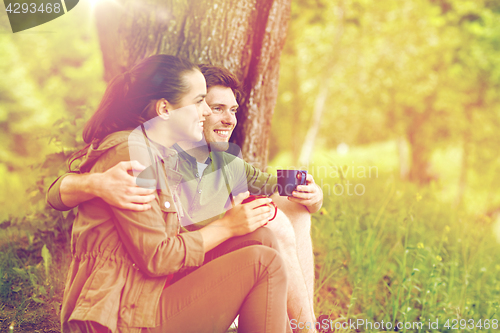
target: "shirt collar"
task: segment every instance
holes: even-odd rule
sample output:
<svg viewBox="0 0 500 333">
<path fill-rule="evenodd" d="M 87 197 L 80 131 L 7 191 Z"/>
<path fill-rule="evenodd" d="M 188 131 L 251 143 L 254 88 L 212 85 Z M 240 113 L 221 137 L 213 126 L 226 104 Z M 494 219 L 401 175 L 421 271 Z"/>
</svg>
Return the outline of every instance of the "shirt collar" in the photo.
<svg viewBox="0 0 500 333">
<path fill-rule="evenodd" d="M 180 158 L 187 161 L 191 164 L 196 167 L 197 166 L 197 162 L 195 158 L 194 157 L 190 155 L 185 151 L 176 143 L 172 147 L 178 154 Z M 205 164 L 210 164 L 212 160 L 211 155 L 212 157 L 212 153 L 210 152 L 209 156 L 205 162 Z"/>
</svg>

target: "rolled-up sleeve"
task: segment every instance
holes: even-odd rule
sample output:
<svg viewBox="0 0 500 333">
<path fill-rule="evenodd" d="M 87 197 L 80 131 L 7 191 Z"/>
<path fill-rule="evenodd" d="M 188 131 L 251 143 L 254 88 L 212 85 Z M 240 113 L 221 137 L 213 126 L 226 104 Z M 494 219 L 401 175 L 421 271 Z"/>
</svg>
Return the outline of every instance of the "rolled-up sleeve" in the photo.
<svg viewBox="0 0 500 333">
<path fill-rule="evenodd" d="M 246 174 L 247 184 L 248 182 L 248 188 L 251 194 L 258 195 L 272 195 L 277 189 L 277 180 L 276 176 L 263 172 L 248 163 L 243 161 Z"/>
<path fill-rule="evenodd" d="M 60 188 L 62 181 L 64 178 L 73 173 L 66 173 L 55 180 L 50 186 L 47 192 L 46 197 L 47 203 L 54 209 L 60 211 L 66 211 L 71 209 L 75 207 L 71 207 L 67 206 L 62 202 L 60 192 Z"/>
</svg>

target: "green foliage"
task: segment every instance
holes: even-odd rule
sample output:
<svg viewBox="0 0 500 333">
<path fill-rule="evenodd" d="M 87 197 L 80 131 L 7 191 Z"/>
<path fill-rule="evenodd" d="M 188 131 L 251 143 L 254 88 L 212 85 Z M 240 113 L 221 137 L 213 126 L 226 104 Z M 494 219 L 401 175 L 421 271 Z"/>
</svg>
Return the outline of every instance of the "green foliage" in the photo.
<svg viewBox="0 0 500 333">
<path fill-rule="evenodd" d="M 88 4 L 81 4 L 81 8 L 53 21 L 24 33 L 0 33 L 0 42 L 3 52 L 0 53 L 0 68 L 3 74 L 0 84 L 0 138 L 4 144 L 0 148 L 0 198 L 3 208 L 0 214 L 0 221 L 45 209 L 44 198 L 46 187 L 65 170 L 64 160 L 72 151 L 82 146 L 81 133 L 84 122 L 97 105 L 104 89 L 102 62 L 94 27 L 91 24 Z"/>
<path fill-rule="evenodd" d="M 30 331 L 44 327 L 55 329 L 59 327 L 59 312 L 69 259 L 69 250 L 71 227 L 75 215 L 73 211 L 61 213 L 53 210 L 46 204 L 45 195 L 48 187 L 58 176 L 67 171 L 66 159 L 75 151 L 83 147 L 82 136 L 83 125 L 98 104 L 105 86 L 102 77 L 102 61 L 88 4 L 80 4 L 78 9 L 58 19 L 24 33 L 13 34 L 9 33 L 0 34 L 0 43 L 2 47 L 0 66 L 4 75 L 0 81 L 0 121 L 2 145 L 0 149 L 0 201 L 2 205 L 0 231 L 0 304 L 1 330 L 5 330 L 12 321 L 16 332 L 18 326 Z"/>
<path fill-rule="evenodd" d="M 325 109 L 322 115 L 316 146 L 322 148 L 333 148 L 342 142 L 354 145 L 399 138 L 404 138 L 410 145 L 409 162 L 411 166 L 410 178 L 425 182 L 432 178 L 430 168 L 431 156 L 436 149 L 462 145 L 464 175 L 461 180 L 466 186 L 471 177 L 470 172 L 477 175 L 493 172 L 500 164 L 496 149 L 499 145 L 497 132 L 500 125 L 500 100 L 498 96 L 500 66 L 499 19 L 498 5 L 490 1 L 361 1 L 357 0 L 317 1 L 300 0 L 292 2 L 292 20 L 280 67 L 280 86 L 274 121 L 271 143 L 271 158 L 283 150 L 291 151 L 296 162 L 307 128 L 312 124 L 312 111 L 325 86 L 328 92 Z"/>
</svg>

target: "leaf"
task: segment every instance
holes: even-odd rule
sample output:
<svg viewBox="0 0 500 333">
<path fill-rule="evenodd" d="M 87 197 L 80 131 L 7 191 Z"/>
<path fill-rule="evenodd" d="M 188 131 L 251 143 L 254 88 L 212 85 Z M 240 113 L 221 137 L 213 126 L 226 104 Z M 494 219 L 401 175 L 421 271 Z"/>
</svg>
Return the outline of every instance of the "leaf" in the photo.
<svg viewBox="0 0 500 333">
<path fill-rule="evenodd" d="M 40 286 L 39 289 L 39 293 L 42 295 L 46 296 L 47 294 L 47 292 L 44 286 Z"/>
<path fill-rule="evenodd" d="M 41 304 L 45 303 L 45 301 L 37 297 L 33 296 L 32 299 L 34 301 L 37 303 Z"/>
<path fill-rule="evenodd" d="M 24 277 L 26 276 L 27 272 L 23 269 L 17 267 L 13 267 L 12 269 L 15 273 Z"/>
<path fill-rule="evenodd" d="M 42 257 L 44 261 L 44 263 L 46 278 L 48 281 L 49 277 L 50 266 L 52 259 L 51 255 L 46 245 L 47 244 L 44 244 L 44 245 L 41 252 Z"/>
</svg>

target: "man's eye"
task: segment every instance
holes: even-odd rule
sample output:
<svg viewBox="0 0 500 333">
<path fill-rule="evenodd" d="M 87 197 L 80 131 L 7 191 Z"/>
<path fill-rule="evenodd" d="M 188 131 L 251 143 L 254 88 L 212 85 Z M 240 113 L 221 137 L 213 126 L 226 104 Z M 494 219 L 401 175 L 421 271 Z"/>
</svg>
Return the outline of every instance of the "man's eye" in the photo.
<svg viewBox="0 0 500 333">
<path fill-rule="evenodd" d="M 220 113 L 222 111 L 220 107 L 214 107 L 213 106 L 212 111 L 216 113 Z"/>
<path fill-rule="evenodd" d="M 231 112 L 232 114 L 236 114 L 238 110 L 236 109 L 231 109 Z"/>
</svg>

